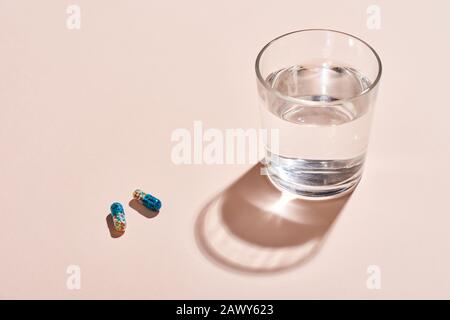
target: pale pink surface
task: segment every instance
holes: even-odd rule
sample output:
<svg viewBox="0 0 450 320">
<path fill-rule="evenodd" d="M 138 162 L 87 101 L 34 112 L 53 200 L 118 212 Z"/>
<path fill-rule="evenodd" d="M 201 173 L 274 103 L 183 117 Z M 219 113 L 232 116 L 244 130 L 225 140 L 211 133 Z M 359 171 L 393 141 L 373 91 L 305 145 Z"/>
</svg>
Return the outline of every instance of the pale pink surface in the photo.
<svg viewBox="0 0 450 320">
<path fill-rule="evenodd" d="M 65 26 L 67 1 L 0 1 L 0 132 L 1 230 L 0 298 L 259 298 L 270 299 L 333 298 L 450 298 L 450 251 L 448 183 L 450 179 L 449 110 L 447 98 L 450 48 L 448 38 L 450 5 L 443 1 L 378 1 L 382 14 L 381 30 L 366 29 L 366 9 L 372 1 L 185 1 L 75 1 L 82 9 L 82 26 L 80 31 L 69 31 Z M 192 128 L 193 120 L 201 120 L 206 127 L 224 128 L 249 128 L 258 126 L 255 80 L 253 65 L 256 54 L 267 41 L 288 31 L 316 27 L 337 29 L 360 36 L 376 48 L 385 66 L 377 102 L 367 164 L 363 180 L 337 216 L 319 227 L 318 235 L 328 231 L 318 252 L 304 263 L 274 272 L 248 272 L 220 262 L 202 249 L 197 240 L 195 225 L 208 202 L 250 169 L 249 165 L 174 165 L 171 160 L 171 132 L 177 128 Z M 127 205 L 135 187 L 157 194 L 163 202 L 163 211 L 155 218 L 146 218 Z M 121 238 L 111 238 L 105 219 L 112 201 L 122 201 L 127 212 L 128 229 Z M 382 290 L 366 289 L 366 269 L 371 264 L 380 265 L 382 273 Z M 66 267 L 73 264 L 80 265 L 82 274 L 81 290 L 67 290 L 66 285 Z M 272 265 L 279 262 L 276 250 L 302 249 L 278 239 L 275 247 L 263 253 Z M 247 213 L 234 206 L 234 224 Z M 250 256 L 238 256 L 231 259 L 255 264 Z M 265 247 L 265 238 L 258 237 L 259 246 Z M 249 225 L 249 237 L 257 237 Z M 283 226 L 292 231 L 289 222 Z"/>
</svg>

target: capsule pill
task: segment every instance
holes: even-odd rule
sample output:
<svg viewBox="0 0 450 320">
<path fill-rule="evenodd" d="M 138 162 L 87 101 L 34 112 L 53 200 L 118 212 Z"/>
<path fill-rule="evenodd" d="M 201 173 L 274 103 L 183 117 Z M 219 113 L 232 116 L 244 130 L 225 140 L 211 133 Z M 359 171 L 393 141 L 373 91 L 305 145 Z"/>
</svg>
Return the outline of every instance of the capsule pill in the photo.
<svg viewBox="0 0 450 320">
<path fill-rule="evenodd" d="M 159 211 L 162 205 L 161 201 L 155 197 L 150 194 L 146 194 L 146 193 L 138 189 L 136 190 L 135 190 L 133 194 L 133 198 L 140 202 L 143 205 L 147 208 L 153 211 Z"/>
<path fill-rule="evenodd" d="M 125 215 L 123 207 L 120 203 L 116 202 L 111 205 L 111 215 L 112 217 L 115 230 L 120 232 L 124 232 L 126 228 L 126 222 Z"/>
</svg>

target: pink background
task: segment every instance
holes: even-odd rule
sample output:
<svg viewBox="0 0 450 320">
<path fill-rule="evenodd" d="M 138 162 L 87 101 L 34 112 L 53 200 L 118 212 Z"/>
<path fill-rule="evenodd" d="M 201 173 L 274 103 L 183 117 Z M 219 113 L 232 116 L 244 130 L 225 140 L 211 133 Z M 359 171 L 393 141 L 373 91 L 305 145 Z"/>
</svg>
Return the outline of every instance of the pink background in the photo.
<svg viewBox="0 0 450 320">
<path fill-rule="evenodd" d="M 450 5 L 443 1 L 216 1 L 48 1 L 1 0 L 0 5 L 0 206 L 1 227 L 0 298 L 193 298 L 254 298 L 258 299 L 345 298 L 450 298 L 449 216 L 450 111 L 447 99 L 450 47 L 448 39 Z M 174 165 L 171 160 L 171 134 L 177 127 L 192 130 L 193 120 L 201 120 L 206 128 L 253 128 L 258 126 L 256 85 L 253 63 L 260 48 L 272 38 L 295 29 L 330 28 L 352 33 L 368 41 L 378 52 L 385 66 L 376 107 L 367 164 L 362 181 L 351 197 L 323 203 L 292 201 L 284 205 L 283 216 L 271 216 L 266 209 L 277 203 L 279 195 L 251 165 Z M 135 187 L 156 194 L 163 202 L 163 211 L 156 217 L 142 215 L 127 205 Z M 124 203 L 129 227 L 122 237 L 112 238 L 105 219 L 113 200 Z M 66 29 L 66 8 L 70 3 L 81 6 L 81 30 Z M 381 9 L 381 30 L 370 30 L 366 27 L 367 7 L 376 3 Z M 81 290 L 68 290 L 66 270 L 69 265 L 81 266 Z M 369 290 L 366 286 L 368 265 L 378 265 L 381 270 L 381 290 Z"/>
</svg>

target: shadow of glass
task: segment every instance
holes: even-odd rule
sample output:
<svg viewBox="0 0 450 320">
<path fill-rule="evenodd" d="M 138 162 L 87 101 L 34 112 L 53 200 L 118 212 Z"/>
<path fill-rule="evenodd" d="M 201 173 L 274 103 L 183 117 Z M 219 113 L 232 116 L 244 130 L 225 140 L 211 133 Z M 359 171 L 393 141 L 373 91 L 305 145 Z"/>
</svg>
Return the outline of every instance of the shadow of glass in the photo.
<svg viewBox="0 0 450 320">
<path fill-rule="evenodd" d="M 260 174 L 261 166 L 257 164 L 230 186 L 210 201 L 202 210 L 197 218 L 195 226 L 195 235 L 198 246 L 206 257 L 223 267 L 237 271 L 256 273 L 270 273 L 285 270 L 305 263 L 318 253 L 331 227 L 350 197 L 351 192 L 336 199 L 317 201 L 311 201 L 299 199 L 287 193 L 281 192 L 272 185 L 265 176 Z"/>
</svg>

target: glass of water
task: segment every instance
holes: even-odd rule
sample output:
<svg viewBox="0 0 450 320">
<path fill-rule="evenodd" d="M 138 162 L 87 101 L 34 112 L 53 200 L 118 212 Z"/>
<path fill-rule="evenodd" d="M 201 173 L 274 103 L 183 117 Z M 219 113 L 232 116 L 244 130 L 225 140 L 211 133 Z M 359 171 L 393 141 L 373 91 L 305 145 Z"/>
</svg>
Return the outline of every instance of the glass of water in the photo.
<svg viewBox="0 0 450 320">
<path fill-rule="evenodd" d="M 263 47 L 256 59 L 256 69 L 262 127 L 270 131 L 271 139 L 266 139 L 265 172 L 276 187 L 310 199 L 320 199 L 337 196 L 354 188 L 360 180 L 367 148 L 372 115 L 382 68 L 379 56 L 366 42 L 352 35 L 337 31 L 321 29 L 311 29 L 292 32 L 276 38 Z"/>
</svg>

